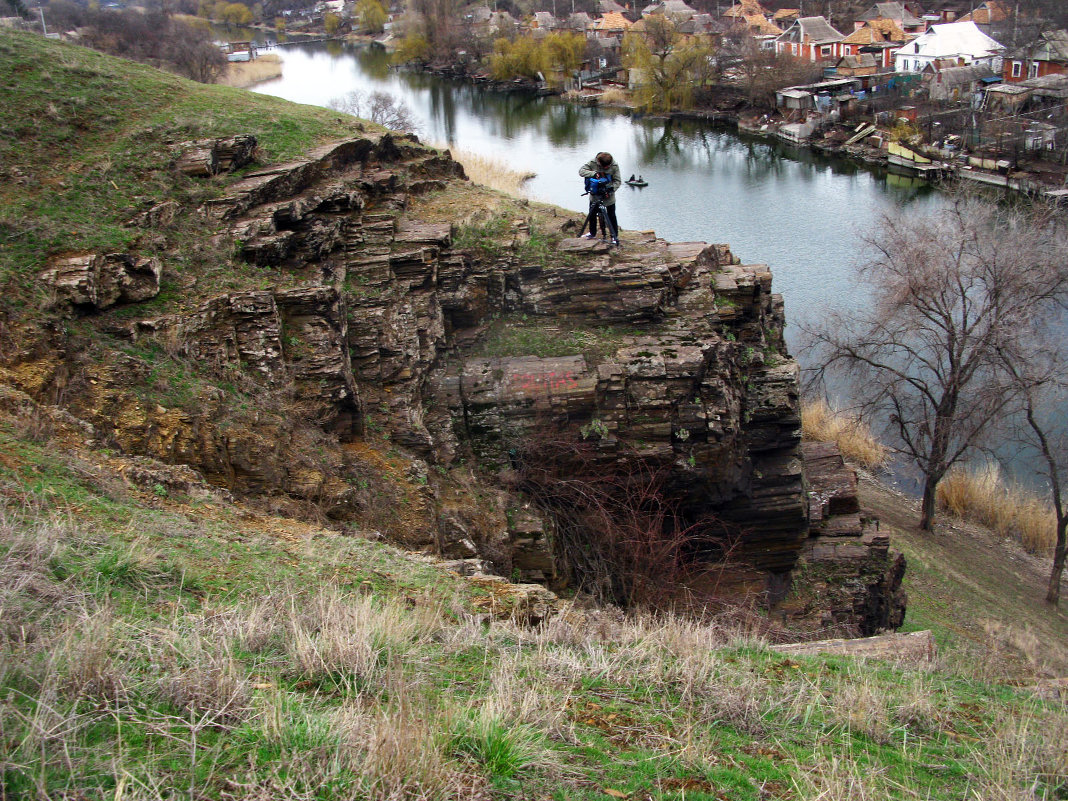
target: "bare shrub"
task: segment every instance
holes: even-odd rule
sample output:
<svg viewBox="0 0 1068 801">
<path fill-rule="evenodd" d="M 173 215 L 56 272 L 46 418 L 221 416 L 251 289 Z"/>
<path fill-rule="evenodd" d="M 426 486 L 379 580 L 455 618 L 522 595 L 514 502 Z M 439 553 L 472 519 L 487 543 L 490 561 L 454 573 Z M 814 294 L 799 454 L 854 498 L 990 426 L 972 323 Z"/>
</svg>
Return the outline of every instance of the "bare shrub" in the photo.
<svg viewBox="0 0 1068 801">
<path fill-rule="evenodd" d="M 802 406 L 802 432 L 805 439 L 818 442 L 836 442 L 844 458 L 872 471 L 880 469 L 886 465 L 889 457 L 889 450 L 876 439 L 867 425 L 858 418 L 840 410 L 831 408 L 824 400 L 806 401 Z"/>
<path fill-rule="evenodd" d="M 582 438 L 578 430 L 553 431 L 549 425 L 541 426 L 519 446 L 516 457 L 517 485 L 554 519 L 556 530 L 555 547 L 579 589 L 588 593 L 601 602 L 624 606 L 667 607 L 675 601 L 679 587 L 692 584 L 713 570 L 707 555 L 699 560 L 691 556 L 697 545 L 705 552 L 729 553 L 729 539 L 722 524 L 708 514 L 695 521 L 684 516 L 682 505 L 669 489 L 670 466 L 641 458 L 621 445 L 610 454 L 602 453 L 595 442 Z"/>
<path fill-rule="evenodd" d="M 413 111 L 405 102 L 383 91 L 364 92 L 359 90 L 354 90 L 340 97 L 332 99 L 328 104 L 330 108 L 365 119 L 393 130 L 416 133 L 420 128 Z"/>
</svg>

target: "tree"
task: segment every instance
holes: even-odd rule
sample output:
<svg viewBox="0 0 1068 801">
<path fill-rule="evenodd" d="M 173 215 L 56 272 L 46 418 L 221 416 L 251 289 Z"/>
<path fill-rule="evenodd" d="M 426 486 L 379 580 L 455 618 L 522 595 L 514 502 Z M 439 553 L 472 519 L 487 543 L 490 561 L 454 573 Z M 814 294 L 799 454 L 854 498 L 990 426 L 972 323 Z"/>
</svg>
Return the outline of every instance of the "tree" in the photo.
<svg viewBox="0 0 1068 801">
<path fill-rule="evenodd" d="M 324 29 L 327 35 L 333 35 L 337 32 L 341 22 L 341 18 L 337 14 L 328 11 L 324 16 Z"/>
<path fill-rule="evenodd" d="M 251 23 L 253 18 L 252 13 L 248 6 L 243 3 L 236 2 L 225 3 L 220 12 L 219 7 L 222 3 L 216 5 L 216 12 L 219 19 L 228 24 L 243 25 L 247 25 Z"/>
<path fill-rule="evenodd" d="M 708 43 L 697 37 L 686 37 L 678 32 L 674 22 L 664 15 L 654 14 L 644 18 L 646 25 L 643 33 L 628 33 L 624 40 L 625 56 L 624 65 L 638 72 L 639 78 L 636 99 L 646 110 L 655 111 L 688 108 L 692 103 L 693 90 L 706 76 L 712 62 L 713 50 Z"/>
<path fill-rule="evenodd" d="M 935 489 L 949 468 L 982 446 L 992 424 L 1008 413 L 1019 387 L 1004 367 L 1007 359 L 1025 362 L 1037 334 L 1063 310 L 1068 293 L 1068 250 L 1064 236 L 1044 212 L 1013 210 L 961 194 L 953 198 L 944 210 L 928 217 L 888 216 L 868 243 L 875 255 L 859 271 L 859 280 L 871 292 L 871 301 L 863 309 L 829 314 L 825 323 L 806 327 L 816 380 L 833 371 L 851 380 L 856 403 L 892 437 L 891 446 L 918 466 L 924 480 L 920 527 L 929 531 L 935 515 Z"/>
<path fill-rule="evenodd" d="M 462 17 L 459 0 L 408 0 L 409 12 L 404 26 L 405 37 L 421 37 L 425 42 L 429 57 L 442 60 L 450 60 L 461 40 L 460 29 L 460 21 Z"/>
<path fill-rule="evenodd" d="M 726 38 L 717 60 L 721 68 L 731 67 L 737 70 L 750 105 L 775 108 L 775 91 L 786 86 L 805 84 L 817 80 L 823 71 L 819 65 L 785 54 L 777 54 L 772 50 L 764 49 L 747 33 Z"/>
<path fill-rule="evenodd" d="M 210 29 L 205 28 L 200 29 L 193 25 L 172 20 L 169 33 L 161 50 L 161 54 L 165 61 L 171 65 L 175 71 L 184 76 L 203 83 L 215 83 L 226 72 L 227 64 L 226 58 L 212 40 Z"/>
<path fill-rule="evenodd" d="M 379 0 L 358 0 L 355 7 L 355 11 L 361 28 L 371 34 L 377 34 L 382 32 L 388 19 L 388 14 Z"/>
<path fill-rule="evenodd" d="M 330 108 L 360 117 L 394 130 L 413 132 L 418 131 L 418 124 L 412 111 L 403 100 L 396 99 L 386 92 L 378 91 L 367 93 L 356 90 L 341 97 L 331 100 L 329 104 Z"/>
<path fill-rule="evenodd" d="M 25 17 L 29 16 L 29 11 L 23 0 L 4 0 L 5 3 L 13 10 L 15 14 L 21 17 Z"/>
<path fill-rule="evenodd" d="M 1053 560 L 1045 601 L 1054 607 L 1059 604 L 1061 581 L 1068 551 L 1068 430 L 1063 415 L 1068 399 L 1068 380 L 1065 376 L 1068 360 L 1063 343 L 1035 342 L 1029 358 L 1021 362 L 1008 352 L 1003 363 L 1020 391 L 1024 424 L 1020 426 L 1020 441 L 1038 457 L 1036 471 L 1046 482 L 1054 512 L 1055 534 Z"/>
</svg>

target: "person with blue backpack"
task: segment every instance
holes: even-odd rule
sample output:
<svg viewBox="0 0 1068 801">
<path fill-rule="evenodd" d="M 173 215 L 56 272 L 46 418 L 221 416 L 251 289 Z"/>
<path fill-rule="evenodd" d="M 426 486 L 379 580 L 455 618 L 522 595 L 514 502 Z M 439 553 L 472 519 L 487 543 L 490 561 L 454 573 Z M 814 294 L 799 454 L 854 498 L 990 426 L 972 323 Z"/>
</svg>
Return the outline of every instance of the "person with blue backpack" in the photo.
<svg viewBox="0 0 1068 801">
<path fill-rule="evenodd" d="M 597 238 L 597 221 L 600 216 L 602 238 L 611 238 L 612 244 L 618 246 L 619 242 L 615 203 L 615 192 L 622 184 L 620 167 L 609 152 L 599 152 L 595 158 L 582 166 L 578 171 L 580 176 L 585 179 L 585 188 L 590 197 L 590 207 L 584 228 L 589 225 L 589 231 L 583 238 Z M 599 214 L 602 208 L 606 213 L 606 219 Z"/>
</svg>

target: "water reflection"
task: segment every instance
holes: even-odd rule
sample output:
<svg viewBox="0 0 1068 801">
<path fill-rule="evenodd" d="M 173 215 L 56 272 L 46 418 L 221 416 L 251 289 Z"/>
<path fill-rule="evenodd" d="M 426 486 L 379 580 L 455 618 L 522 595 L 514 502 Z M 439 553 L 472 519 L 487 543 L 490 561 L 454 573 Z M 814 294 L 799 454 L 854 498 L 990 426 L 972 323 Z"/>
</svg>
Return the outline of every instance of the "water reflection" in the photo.
<svg viewBox="0 0 1068 801">
<path fill-rule="evenodd" d="M 874 227 L 883 213 L 904 208 L 924 214 L 942 201 L 926 185 L 816 153 L 708 127 L 700 123 L 631 117 L 618 111 L 571 105 L 529 95 L 489 93 L 476 86 L 416 72 L 391 70 L 385 53 L 367 48 L 294 44 L 277 50 L 284 61 L 282 78 L 257 87 L 258 91 L 320 106 L 352 90 L 386 91 L 408 104 L 420 125 L 423 139 L 501 159 L 515 169 L 537 173 L 527 188 L 532 196 L 580 213 L 587 207 L 577 169 L 600 150 L 611 150 L 626 175 L 641 173 L 650 185 L 641 192 L 628 189 L 619 194 L 618 217 L 624 229 L 655 229 L 658 234 L 671 240 L 728 242 L 743 261 L 768 263 L 774 271 L 776 289 L 784 295 L 791 322 L 814 319 L 835 302 L 854 302 L 852 267 L 861 255 L 861 235 Z M 787 327 L 788 344 L 796 348 L 796 325 Z"/>
</svg>

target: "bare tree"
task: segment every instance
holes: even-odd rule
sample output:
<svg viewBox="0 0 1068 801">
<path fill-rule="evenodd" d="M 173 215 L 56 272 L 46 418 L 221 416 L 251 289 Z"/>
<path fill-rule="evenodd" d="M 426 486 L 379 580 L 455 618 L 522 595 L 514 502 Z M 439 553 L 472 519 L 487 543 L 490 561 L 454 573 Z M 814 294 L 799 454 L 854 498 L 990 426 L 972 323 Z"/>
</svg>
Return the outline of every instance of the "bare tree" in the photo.
<svg viewBox="0 0 1068 801">
<path fill-rule="evenodd" d="M 1030 357 L 1022 363 L 1007 355 L 1004 365 L 1019 387 L 1025 423 L 1022 427 L 1021 442 L 1039 457 L 1036 470 L 1046 481 L 1055 519 L 1055 539 L 1052 566 L 1045 601 L 1057 607 L 1060 596 L 1060 586 L 1068 551 L 1068 479 L 1068 428 L 1062 414 L 1068 401 L 1068 380 L 1065 376 L 1068 360 L 1063 343 L 1036 342 Z"/>
<path fill-rule="evenodd" d="M 929 531 L 935 515 L 935 489 L 949 468 L 981 446 L 992 424 L 1007 413 L 1018 392 L 1018 384 L 1004 367 L 1007 360 L 1023 364 L 1037 333 L 1052 324 L 1068 298 L 1068 249 L 1063 232 L 1049 222 L 1048 211 L 1014 210 L 960 194 L 941 211 L 927 217 L 887 216 L 869 242 L 874 256 L 859 271 L 859 279 L 872 300 L 861 308 L 831 314 L 824 323 L 807 327 L 816 381 L 830 370 L 850 378 L 856 402 L 892 439 L 891 446 L 918 466 L 924 477 L 920 527 Z"/>
<path fill-rule="evenodd" d="M 330 108 L 362 118 L 391 129 L 408 132 L 417 132 L 419 127 L 414 114 L 409 106 L 402 100 L 397 99 L 385 92 L 379 91 L 368 93 L 355 90 L 341 97 L 332 99 L 329 104 Z"/>
</svg>

